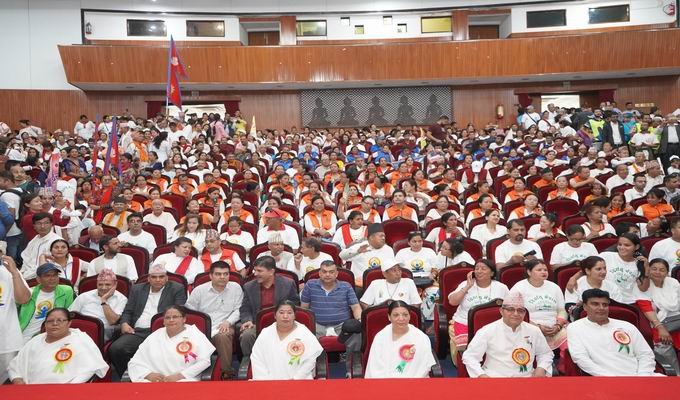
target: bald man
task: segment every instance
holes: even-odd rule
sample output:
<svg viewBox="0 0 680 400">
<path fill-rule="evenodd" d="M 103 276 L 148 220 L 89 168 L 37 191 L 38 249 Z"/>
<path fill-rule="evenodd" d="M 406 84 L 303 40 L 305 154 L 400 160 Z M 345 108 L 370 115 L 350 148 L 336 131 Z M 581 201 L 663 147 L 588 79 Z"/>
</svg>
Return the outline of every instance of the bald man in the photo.
<svg viewBox="0 0 680 400">
<path fill-rule="evenodd" d="M 168 240 L 170 235 L 174 232 L 174 230 L 178 223 L 172 214 L 168 212 L 164 211 L 164 205 L 162 199 L 157 199 L 152 202 L 152 212 L 144 217 L 143 221 L 158 225 L 165 227 L 166 231 L 166 240 Z"/>
</svg>

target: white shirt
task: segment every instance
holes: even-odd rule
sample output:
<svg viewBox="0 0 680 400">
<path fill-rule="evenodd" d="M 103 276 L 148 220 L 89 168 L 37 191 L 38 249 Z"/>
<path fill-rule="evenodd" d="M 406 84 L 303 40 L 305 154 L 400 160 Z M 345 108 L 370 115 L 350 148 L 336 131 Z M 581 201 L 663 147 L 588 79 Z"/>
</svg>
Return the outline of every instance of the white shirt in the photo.
<svg viewBox="0 0 680 400">
<path fill-rule="evenodd" d="M 411 305 L 418 305 L 422 301 L 418 293 L 417 288 L 413 280 L 409 278 L 402 278 L 396 283 L 389 283 L 384 279 L 373 280 L 360 299 L 360 302 L 372 306 L 381 304 L 388 300 L 401 300 Z"/>
<path fill-rule="evenodd" d="M 130 233 L 130 231 L 127 231 L 118 235 L 118 239 L 123 242 L 126 242 L 133 245 L 145 248 L 148 252 L 151 256 L 158 245 L 156 241 L 154 236 L 147 232 L 143 231 L 138 235 L 135 236 Z"/>
<path fill-rule="evenodd" d="M 597 256 L 598 252 L 594 245 L 583 241 L 578 247 L 574 248 L 566 241 L 555 246 L 551 254 L 550 265 L 557 265 L 568 264 L 585 259 L 590 256 Z"/>
<path fill-rule="evenodd" d="M 267 243 L 271 237 L 275 234 L 280 234 L 282 238 L 284 243 L 290 246 L 294 250 L 300 248 L 300 243 L 297 231 L 293 228 L 286 225 L 282 225 L 284 229 L 282 230 L 271 230 L 267 227 L 258 230 L 257 239 L 257 244 Z"/>
<path fill-rule="evenodd" d="M 63 238 L 59 235 L 51 231 L 43 237 L 36 235 L 27 245 L 21 254 L 23 261 L 23 265 L 21 269 L 21 273 L 25 279 L 29 279 L 36 278 L 36 271 L 39 265 L 40 265 L 39 260 L 40 255 L 50 255 L 50 247 L 53 242 Z"/>
<path fill-rule="evenodd" d="M 158 313 L 158 306 L 164 287 L 157 292 L 150 289 L 149 294 L 142 313 L 135 323 L 135 328 L 148 329 L 151 325 L 151 321 L 152 317 Z"/>
<path fill-rule="evenodd" d="M 365 238 L 365 234 L 367 227 L 363 224 L 359 229 L 355 229 L 349 228 L 349 232 L 352 242 L 349 243 L 350 247 L 353 242 L 359 241 Z M 340 227 L 342 228 L 336 230 L 334 235 L 332 241 L 340 246 L 341 249 L 345 249 L 347 246 L 344 239 L 343 232 L 344 227 Z"/>
<path fill-rule="evenodd" d="M 563 294 L 559 286 L 553 282 L 546 280 L 540 287 L 536 287 L 529 283 L 528 279 L 524 279 L 513 286 L 510 293 L 518 292 L 522 294 L 524 301 L 524 305 L 528 312 L 532 323 L 548 326 L 552 326 L 556 324 L 558 318 L 566 319 L 565 303 Z"/>
<path fill-rule="evenodd" d="M 239 284 L 232 282 L 228 282 L 226 287 L 221 292 L 217 291 L 211 282 L 207 282 L 196 287 L 191 293 L 187 301 L 186 306 L 191 309 L 205 313 L 210 316 L 212 329 L 211 336 L 215 336 L 219 330 L 219 326 L 222 322 L 226 321 L 234 327 L 239 320 L 240 316 L 240 309 L 243 299 L 243 291 Z"/>
<path fill-rule="evenodd" d="M 608 223 L 603 223 L 604 227 L 599 231 L 599 236 L 602 236 L 607 234 L 611 234 L 616 235 L 616 232 L 612 225 Z M 587 223 L 581 224 L 581 226 L 584 230 L 586 236 L 588 236 L 591 232 L 591 227 L 590 223 L 586 222 Z"/>
<path fill-rule="evenodd" d="M 440 254 L 437 255 L 437 259 L 435 264 L 437 269 L 442 269 L 450 266 L 454 266 L 464 262 L 470 265 L 474 265 L 475 261 L 473 259 L 470 254 L 465 251 L 457 255 L 453 259 Z"/>
<path fill-rule="evenodd" d="M 293 254 L 285 250 L 279 254 L 279 260 L 276 261 L 276 267 L 283 270 L 287 269 L 288 264 L 293 257 Z M 276 259 L 277 258 L 272 255 L 271 251 L 268 250 L 268 251 L 261 253 L 259 257 L 264 256 L 271 256 L 275 258 Z"/>
<path fill-rule="evenodd" d="M 341 251 L 340 256 L 344 261 L 348 261 L 352 263 L 351 270 L 354 273 L 355 279 L 360 280 L 362 279 L 364 271 L 375 268 L 381 268 L 383 262 L 388 262 L 394 259 L 394 252 L 390 246 L 385 245 L 378 249 L 373 248 L 369 245 L 368 251 L 364 253 L 359 253 L 359 248 L 368 243 L 367 241 L 361 241 Z"/>
<path fill-rule="evenodd" d="M 670 274 L 674 268 L 680 266 L 680 241 L 676 241 L 672 238 L 666 238 L 655 243 L 652 247 L 649 254 L 649 260 L 652 260 L 656 258 L 661 258 L 667 261 L 670 267 L 669 272 Z"/>
<path fill-rule="evenodd" d="M 220 239 L 226 241 L 230 243 L 239 245 L 243 247 L 248 252 L 254 245 L 254 241 L 252 235 L 248 232 L 242 230 L 240 235 L 233 234 L 229 234 L 229 232 L 225 232 L 220 235 Z"/>
<path fill-rule="evenodd" d="M 478 305 L 487 303 L 498 298 L 502 299 L 505 298 L 509 291 L 508 287 L 504 284 L 495 280 L 491 280 L 491 284 L 485 288 L 478 287 L 476 281 L 473 281 L 473 285 L 468 291 L 461 302 L 458 306 L 453 316 L 453 321 L 468 326 L 468 316 L 469 310 Z M 449 298 L 456 292 L 460 291 L 467 285 L 467 281 L 462 281 L 454 291 L 449 294 Z"/>
<path fill-rule="evenodd" d="M 628 174 L 626 178 L 622 179 L 619 175 L 613 175 L 612 177 L 608 178 L 605 185 L 609 193 L 613 188 L 626 184 L 633 184 L 634 177 L 630 174 Z"/>
<path fill-rule="evenodd" d="M 603 252 L 599 256 L 604 259 L 607 269 L 606 280 L 616 284 L 620 290 L 622 298 L 622 303 L 631 304 L 635 302 L 639 297 L 639 291 L 637 287 L 637 280 L 639 273 L 636 260 L 628 262 L 623 261 L 616 252 Z"/>
<path fill-rule="evenodd" d="M 406 247 L 398 251 L 396 255 L 396 261 L 400 262 L 405 268 L 411 270 L 411 271 L 415 277 L 428 277 L 432 269 L 441 269 L 441 267 L 437 265 L 437 254 L 431 249 L 423 246 L 418 252 L 414 252 L 411 248 Z"/>
<path fill-rule="evenodd" d="M 180 257 L 174 253 L 169 253 L 158 256 L 151 264 L 152 265 L 159 263 L 163 264 L 168 272 L 175 273 L 185 257 Z M 189 266 L 183 274 L 186 278 L 188 283 L 192 284 L 196 276 L 204 271 L 205 269 L 202 263 L 194 257 L 192 257 Z"/>
<path fill-rule="evenodd" d="M 19 214 L 20 210 L 21 198 L 18 194 L 12 192 L 4 191 L 0 194 L 0 199 L 5 202 L 8 208 L 14 208 L 14 216 L 15 220 L 19 220 L 20 215 Z M 16 223 L 14 223 L 7 232 L 7 236 L 10 237 L 16 236 L 22 233 L 22 231 Z M 24 192 L 19 188 L 13 188 L 20 193 Z"/>
<path fill-rule="evenodd" d="M 537 252 L 533 255 L 537 258 L 542 259 L 543 255 L 541 250 L 537 243 L 525 239 L 519 244 L 514 244 L 508 239 L 497 247 L 495 253 L 495 263 L 507 263 L 515 254 L 523 255 L 533 251 Z"/>
<path fill-rule="evenodd" d="M 51 343 L 46 342 L 46 333 L 42 333 L 29 341 L 21 350 L 18 355 L 11 363 L 8 371 L 11 380 L 21 378 L 26 384 L 68 383 L 85 383 L 95 374 L 101 378 L 104 377 L 109 368 L 108 364 L 104 361 L 101 352 L 92 339 L 85 333 L 77 329 L 70 328 L 70 334 L 61 339 Z M 58 363 L 57 356 L 66 361 Z M 71 350 L 68 354 L 65 349 Z"/>
<path fill-rule="evenodd" d="M 647 195 L 646 194 L 645 190 L 639 191 L 634 187 L 624 191 L 624 195 L 626 203 L 629 203 L 633 200 L 640 199 L 638 198 L 643 198 Z"/>
<path fill-rule="evenodd" d="M 69 308 L 70 311 L 74 311 L 84 315 L 93 317 L 101 320 L 104 325 L 105 333 L 105 339 L 110 340 L 113 334 L 114 326 L 110 325 L 106 318 L 97 289 L 79 294 Z M 121 315 L 127 303 L 127 299 L 122 293 L 115 291 L 114 293 L 106 302 L 113 312 L 119 315 Z"/>
<path fill-rule="evenodd" d="M 252 374 L 253 380 L 306 380 L 314 378 L 316 359 L 321 353 L 323 349 L 314 335 L 305 325 L 295 322 L 295 328 L 282 340 L 278 335 L 275 323 L 263 329 L 258 336 L 252 350 L 251 358 Z"/>
<path fill-rule="evenodd" d="M 533 363 L 535 359 L 538 367 L 545 369 L 548 375 L 552 375 L 552 363 L 554 355 L 539 328 L 524 321 L 514 331 L 500 319 L 483 327 L 477 331 L 463 354 L 462 359 L 470 377 L 478 377 L 483 374 L 493 377 L 530 377 L 534 371 Z M 520 371 L 521 365 L 512 360 L 513 351 L 522 349 L 529 353 L 529 358 L 526 365 L 526 371 Z M 486 358 L 483 365 L 479 364 L 485 354 Z"/>
<path fill-rule="evenodd" d="M 659 320 L 662 321 L 669 317 L 680 315 L 680 283 L 675 278 L 665 277 L 661 287 L 657 287 L 654 282 L 650 282 L 649 288 L 644 294 L 651 299 L 655 307 Z"/>
<path fill-rule="evenodd" d="M 299 280 L 302 281 L 307 272 L 320 268 L 323 261 L 333 261 L 333 258 L 329 255 L 325 253 L 319 253 L 319 255 L 314 259 L 304 256 L 301 261 L 300 269 L 297 269 L 294 257 L 289 260 L 286 267 L 287 270 L 294 272 L 298 275 Z"/>
<path fill-rule="evenodd" d="M 119 252 L 115 257 L 110 259 L 102 255 L 92 260 L 87 267 L 87 276 L 93 276 L 98 274 L 104 268 L 112 270 L 117 275 L 126 277 L 132 281 L 136 281 L 138 279 L 138 275 L 134 260 L 131 256 L 120 253 Z M 103 262 L 103 266 L 99 265 Z M 120 261 L 120 268 L 119 269 L 119 263 Z"/>
<path fill-rule="evenodd" d="M 365 378 L 424 378 L 428 377 L 430 370 L 436 363 L 432 353 L 430 341 L 427 335 L 414 326 L 409 324 L 407 333 L 393 341 L 393 325 L 389 324 L 376 334 L 372 342 L 366 367 Z M 413 356 L 407 360 L 403 357 L 405 352 Z"/>
<path fill-rule="evenodd" d="M 186 378 L 179 381 L 200 381 L 200 374 L 210 366 L 210 358 L 215 348 L 205 334 L 193 325 L 186 324 L 184 330 L 170 338 L 165 327 L 155 331 L 144 340 L 129 363 L 128 368 L 129 375 L 132 382 L 149 382 L 144 378 L 150 373 L 159 373 L 163 375 L 168 375 L 180 373 Z"/>
<path fill-rule="evenodd" d="M 178 224 L 173 215 L 168 212 L 164 211 L 158 217 L 152 213 L 145 215 L 143 219 L 144 222 L 147 222 L 165 227 L 166 231 L 166 238 L 169 238 L 172 233 L 173 233 L 175 228 Z"/>
<path fill-rule="evenodd" d="M 573 292 L 569 292 L 569 290 L 565 290 L 564 296 L 565 298 L 565 303 L 570 304 L 576 304 L 582 301 L 582 296 L 585 291 L 594 288 L 589 284 L 586 276 L 581 276 L 576 282 L 577 286 Z M 617 285 L 609 281 L 604 280 L 601 285 L 600 289 L 609 293 L 611 299 L 621 303 L 621 293 Z"/>
<path fill-rule="evenodd" d="M 14 287 L 12 275 L 4 266 L 0 266 L 0 339 L 0 355 L 14 352 L 20 350 L 23 344 L 22 335 L 19 322 L 17 309 L 14 294 Z M 21 281 L 26 285 L 22 276 Z"/>
<path fill-rule="evenodd" d="M 570 324 L 567 328 L 567 332 L 570 354 L 574 362 L 585 372 L 594 376 L 620 376 L 653 375 L 655 367 L 655 359 L 654 354 L 642 335 L 635 326 L 627 322 L 610 318 L 607 324 L 602 325 L 592 322 L 587 318 L 582 318 Z M 618 335 L 622 341 L 631 341 L 628 345 L 623 345 L 615 339 Z M 616 331 L 620 332 L 615 336 Z"/>
<path fill-rule="evenodd" d="M 95 130 L 95 124 L 91 121 L 89 121 L 84 124 L 82 122 L 78 121 L 75 125 L 74 129 L 74 133 L 79 136 L 84 138 L 86 141 L 92 138 Z"/>
<path fill-rule="evenodd" d="M 501 225 L 497 225 L 495 233 L 490 232 L 489 227 L 485 224 L 481 224 L 474 227 L 469 237 L 478 241 L 481 243 L 484 253 L 486 253 L 486 246 L 489 241 L 496 238 L 504 236 L 507 232 L 507 228 Z"/>
</svg>

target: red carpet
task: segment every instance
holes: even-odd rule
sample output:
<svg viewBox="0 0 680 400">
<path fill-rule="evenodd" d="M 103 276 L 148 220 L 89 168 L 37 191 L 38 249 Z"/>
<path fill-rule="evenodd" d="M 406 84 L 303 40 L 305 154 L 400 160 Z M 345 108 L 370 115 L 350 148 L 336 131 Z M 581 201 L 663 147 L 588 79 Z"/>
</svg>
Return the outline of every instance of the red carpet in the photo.
<svg viewBox="0 0 680 400">
<path fill-rule="evenodd" d="M 0 386 L 0 399 L 5 400 L 23 399 L 58 400 L 71 399 L 78 400 L 121 399 L 176 400 L 248 399 L 257 400 L 306 399 L 343 400 L 376 399 L 395 400 L 403 399 L 414 400 L 451 398 L 477 400 L 502 400 L 547 398 L 551 400 L 571 400 L 666 399 L 675 398 L 680 387 L 680 378 L 625 378 L 562 377 L 538 379 L 474 379 L 451 378 L 420 380 L 352 380 L 257 382 L 218 382 L 135 384 L 128 383 L 67 385 Z"/>
</svg>

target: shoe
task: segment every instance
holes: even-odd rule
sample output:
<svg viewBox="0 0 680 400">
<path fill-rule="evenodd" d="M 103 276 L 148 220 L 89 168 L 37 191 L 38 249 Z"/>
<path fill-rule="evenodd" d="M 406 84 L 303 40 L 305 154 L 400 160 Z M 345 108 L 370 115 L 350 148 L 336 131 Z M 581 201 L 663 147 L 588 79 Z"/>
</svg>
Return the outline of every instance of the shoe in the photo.
<svg viewBox="0 0 680 400">
<path fill-rule="evenodd" d="M 221 375 L 221 380 L 230 380 L 234 379 L 234 373 L 231 371 L 223 371 Z"/>
</svg>

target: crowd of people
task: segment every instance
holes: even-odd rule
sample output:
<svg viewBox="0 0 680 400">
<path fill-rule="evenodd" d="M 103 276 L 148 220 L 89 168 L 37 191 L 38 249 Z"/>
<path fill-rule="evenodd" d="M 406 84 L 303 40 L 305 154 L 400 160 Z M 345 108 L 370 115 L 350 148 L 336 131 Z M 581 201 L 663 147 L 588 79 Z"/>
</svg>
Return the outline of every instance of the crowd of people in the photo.
<svg viewBox="0 0 680 400">
<path fill-rule="evenodd" d="M 680 261 L 680 127 L 676 116 L 603 102 L 599 108 L 566 109 L 550 105 L 539 115 L 532 106 L 518 109 L 517 121 L 507 126 L 459 126 L 444 115 L 430 127 L 394 128 L 250 130 L 240 113 L 142 117 L 127 114 L 94 122 L 82 114 L 72 132 L 43 130 L 24 119 L 16 131 L 0 122 L 0 251 L 0 380 L 15 383 L 79 383 L 102 379 L 161 382 L 201 380 L 214 366 L 220 379 L 235 379 L 244 365 L 251 379 L 312 379 L 329 336 L 341 344 L 348 378 L 354 356 L 368 340 L 365 378 L 428 377 L 437 363 L 431 344 L 437 304 L 453 306 L 448 338 L 453 362 L 473 378 L 563 375 L 569 358 L 586 374 L 624 376 L 656 374 L 656 361 L 679 374 L 676 350 L 680 349 L 680 285 L 676 279 Z M 471 311 L 502 298 L 499 319 L 470 334 L 468 324 Z M 610 304 L 636 308 L 653 337 L 642 335 L 641 326 L 608 317 Z M 362 316 L 382 306 L 390 323 L 369 339 L 362 330 Z M 98 343 L 74 325 L 79 317 L 100 320 L 104 343 Z M 469 273 L 446 292 L 440 291 L 439 274 L 451 268 L 469 268 Z M 500 278 L 502 271 L 521 267 L 527 279 L 510 282 Z M 566 283 L 553 280 L 556 270 L 572 267 L 574 273 Z M 208 316 L 204 329 L 192 322 L 196 315 Z M 296 319 L 312 314 L 311 322 Z"/>
</svg>

